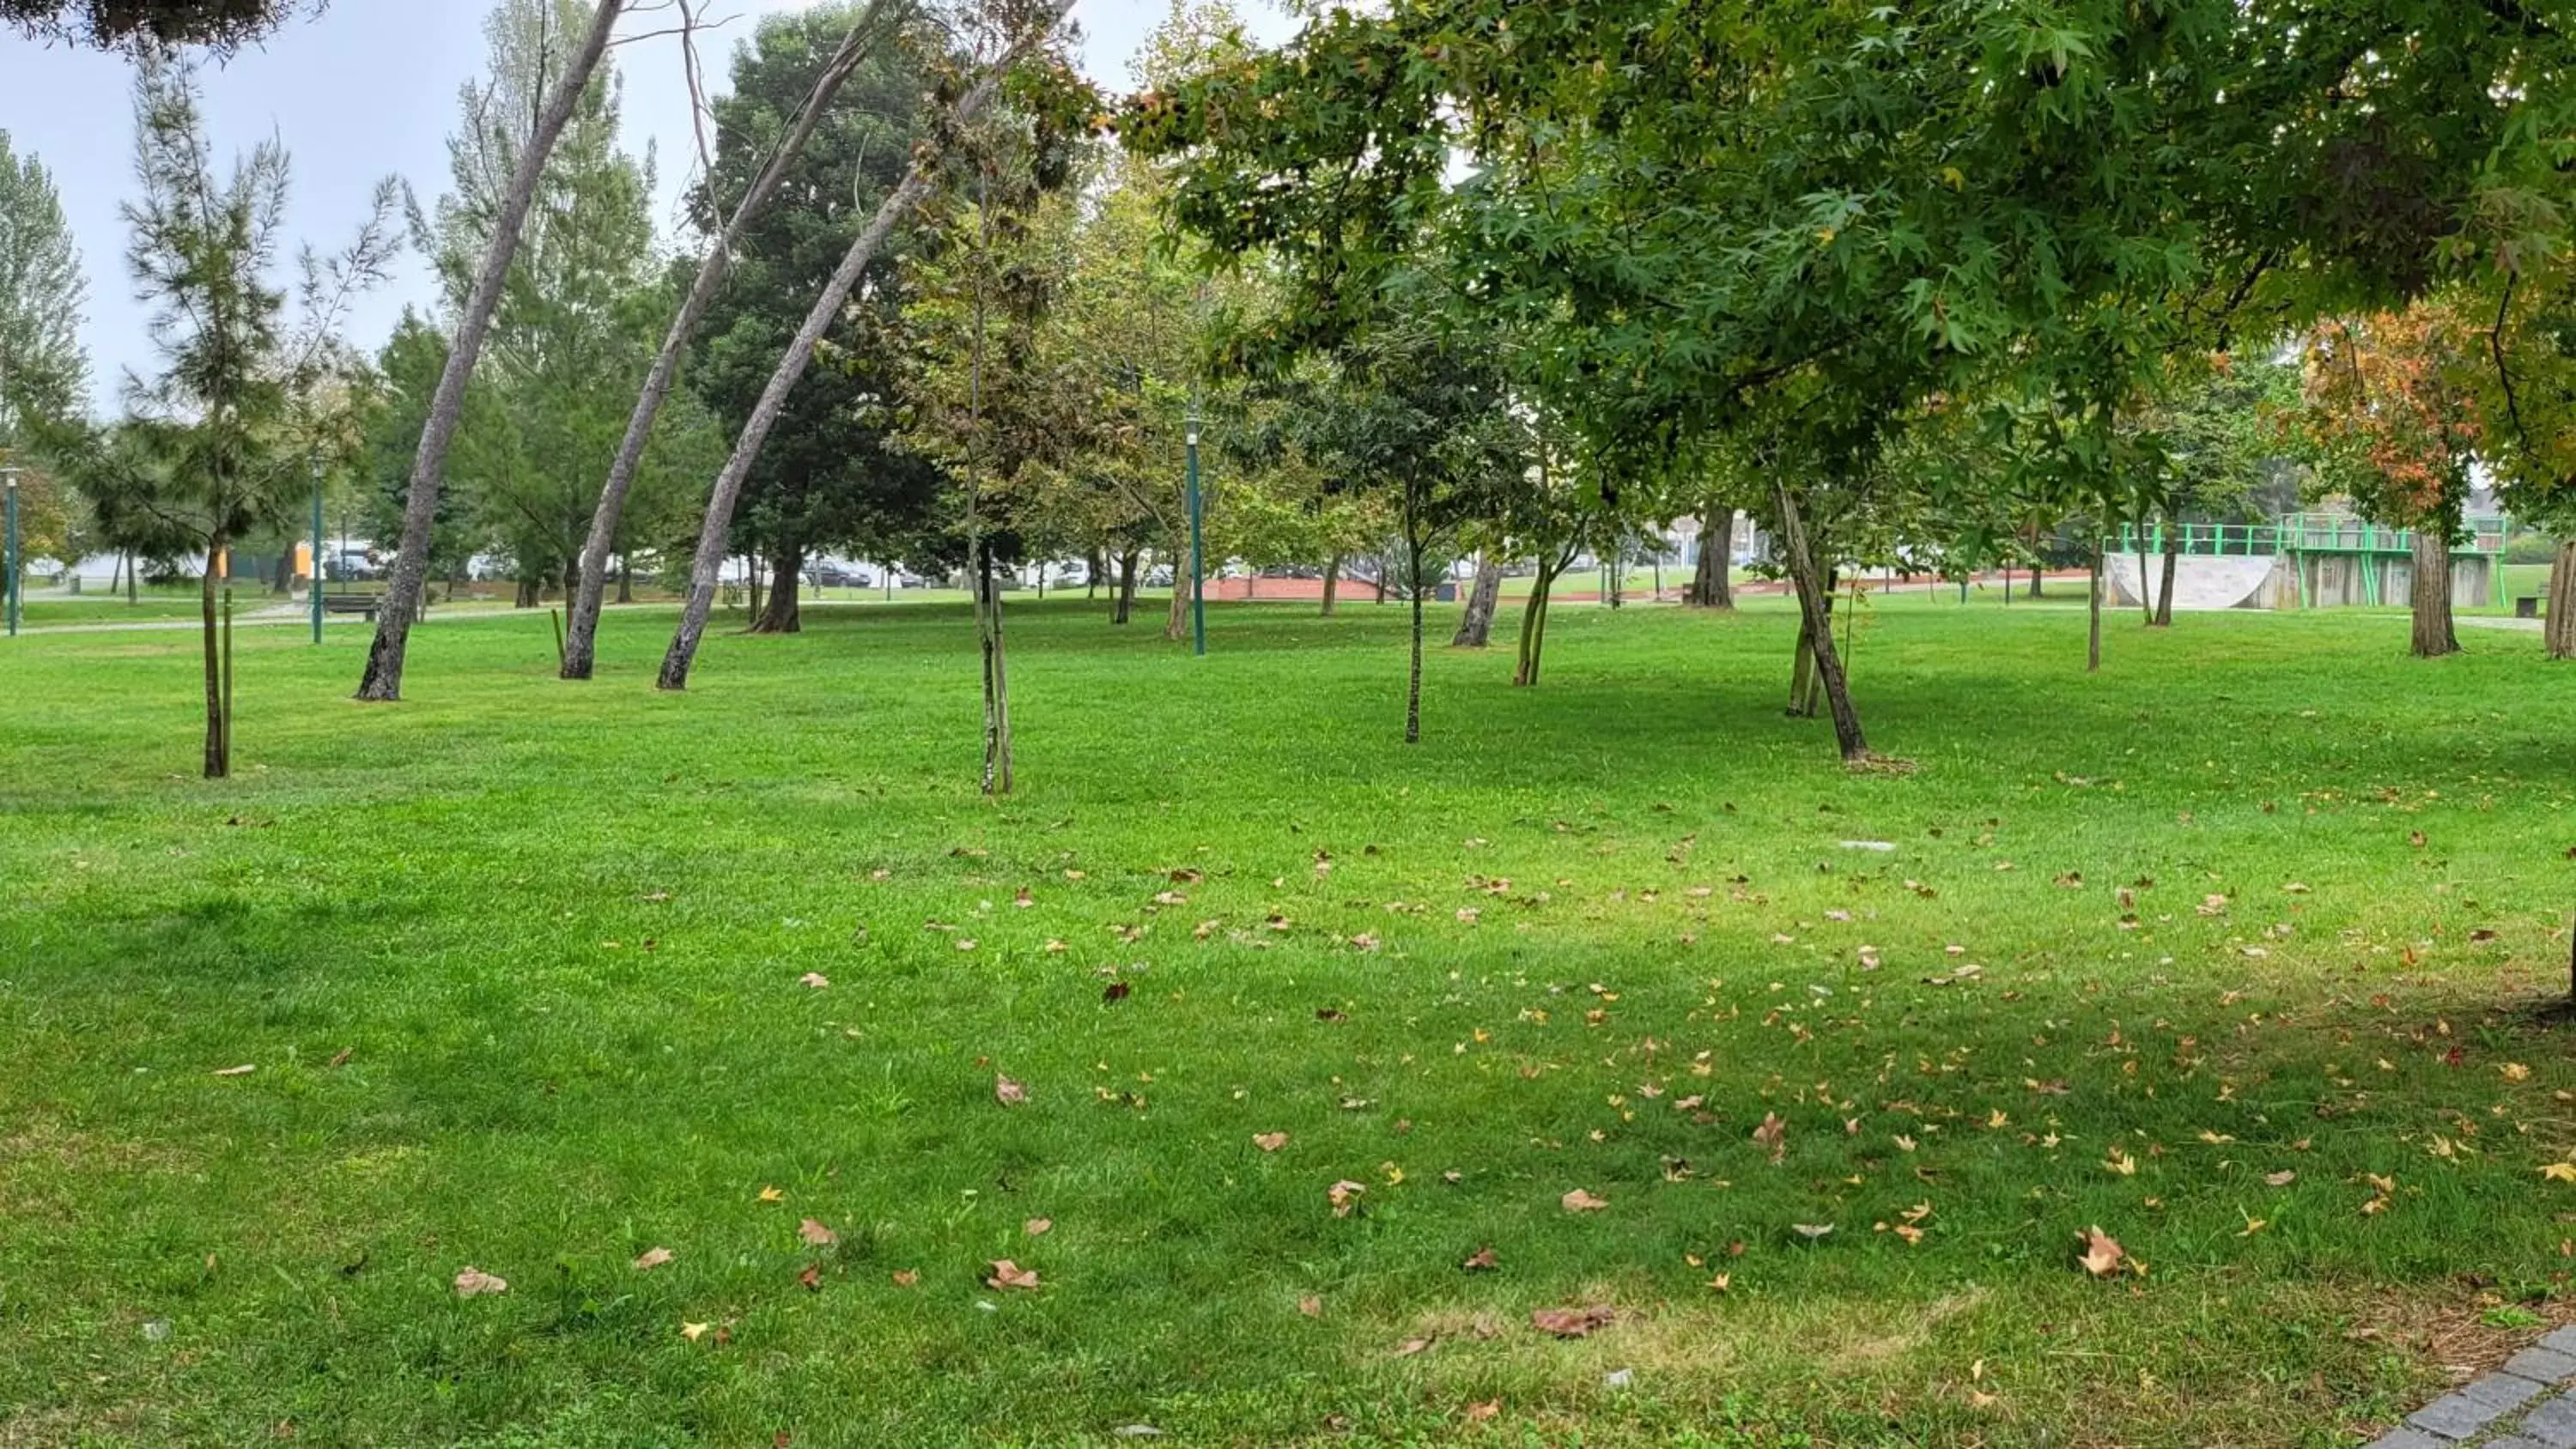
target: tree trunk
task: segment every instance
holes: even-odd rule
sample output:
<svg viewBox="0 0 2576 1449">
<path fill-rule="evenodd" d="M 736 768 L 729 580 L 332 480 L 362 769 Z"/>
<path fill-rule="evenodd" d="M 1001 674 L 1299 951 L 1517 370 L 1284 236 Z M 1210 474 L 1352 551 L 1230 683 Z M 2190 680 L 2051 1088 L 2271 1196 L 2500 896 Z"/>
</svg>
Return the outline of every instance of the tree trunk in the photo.
<svg viewBox="0 0 2576 1449">
<path fill-rule="evenodd" d="M 2545 598 L 2546 613 L 2544 636 L 2548 656 L 2554 660 L 2576 659 L 2576 539 L 2562 542 L 2554 559 Z"/>
<path fill-rule="evenodd" d="M 1831 635 L 1828 586 L 1816 563 L 1801 517 L 1785 482 L 1774 482 L 1780 508 L 1785 560 L 1795 582 L 1816 676 L 1821 681 L 1842 757 L 1848 765 L 1867 759 L 1869 750 L 1848 689 L 1848 681 Z"/>
<path fill-rule="evenodd" d="M 1420 736 L 1420 702 L 1423 656 L 1423 632 L 1424 592 L 1422 574 L 1423 547 L 1412 542 L 1409 546 L 1410 564 L 1410 650 L 1404 735 L 1405 744 L 1418 744 Z"/>
<path fill-rule="evenodd" d="M 800 605 L 802 550 L 782 550 L 771 556 L 772 580 L 765 607 L 757 615 L 749 632 L 757 634 L 791 634 L 801 632 Z"/>
<path fill-rule="evenodd" d="M 1116 584 L 1112 623 L 1123 626 L 1130 622 L 1136 592 L 1141 550 L 1130 547 L 1120 556 L 1118 562 L 1119 576 Z"/>
<path fill-rule="evenodd" d="M 709 248 L 645 382 L 600 495 L 581 557 L 580 585 L 571 602 L 567 645 L 560 677 L 569 680 L 590 678 L 595 665 L 595 638 L 608 557 L 635 474 L 651 438 L 654 423 L 673 386 L 686 346 L 725 278 L 745 225 L 765 206 L 814 131 L 830 109 L 834 97 L 870 49 L 890 0 L 874 0 L 853 21 L 849 32 L 820 75 L 789 132 L 781 140 L 728 219 L 724 231 Z M 631 601 L 631 579 L 621 576 L 619 603 Z"/>
<path fill-rule="evenodd" d="M 410 626 L 420 611 L 446 455 L 460 422 L 467 387 L 518 249 L 521 232 L 547 159 L 605 51 L 626 0 L 599 0 L 590 30 L 550 94 L 521 155 L 451 343 L 451 349 L 430 406 L 410 474 L 399 549 L 357 696 L 362 701 L 399 700 Z"/>
<path fill-rule="evenodd" d="M 973 579 L 983 660 L 984 744 L 983 792 L 988 795 L 1007 795 L 1014 789 L 1001 598 L 991 571 L 988 543 L 974 547 Z"/>
<path fill-rule="evenodd" d="M 219 539 L 210 548 L 201 581 L 202 651 L 206 715 L 203 755 L 203 776 L 208 779 L 226 778 L 229 772 L 228 723 L 224 716 L 224 691 L 217 602 L 215 561 L 223 545 Z"/>
<path fill-rule="evenodd" d="M 2103 548 L 2101 541 L 2097 538 L 2090 557 L 2090 592 L 2089 603 L 2088 672 L 2098 672 L 2101 664 L 2102 618 L 2104 583 L 2104 569 Z"/>
<path fill-rule="evenodd" d="M 1553 583 L 1560 573 L 1559 560 L 1543 554 L 1539 560 L 1531 592 L 1526 602 L 1519 640 L 1516 671 L 1512 682 L 1515 687 L 1533 687 L 1539 682 L 1545 632 Z"/>
<path fill-rule="evenodd" d="M 631 554 L 622 554 L 619 559 L 617 596 L 616 602 L 621 605 L 633 603 L 633 575 Z"/>
<path fill-rule="evenodd" d="M 1086 601 L 1096 600 L 1097 590 L 1108 567 L 1106 550 L 1095 546 L 1089 553 L 1086 563 Z"/>
<path fill-rule="evenodd" d="M 2419 527 L 2414 533 L 2410 594 L 2412 617 L 2411 653 L 2420 658 L 2440 657 L 2459 651 L 2452 615 L 2450 552 L 2445 521 L 2436 519 L 2430 527 Z"/>
<path fill-rule="evenodd" d="M 2181 544 L 2181 528 L 2179 520 L 2169 515 L 2161 560 L 2161 577 L 2151 626 L 2169 628 L 2172 622 L 2173 602 Z"/>
<path fill-rule="evenodd" d="M 1699 554 L 1685 600 L 1690 607 L 1731 609 L 1731 550 L 1734 520 L 1734 510 L 1711 510 L 1703 514 L 1699 535 Z"/>
<path fill-rule="evenodd" d="M 534 577 L 523 573 L 516 581 L 514 601 L 513 607 L 517 609 L 532 609 L 538 606 L 540 593 L 539 587 Z"/>
<path fill-rule="evenodd" d="M 1338 587 L 1342 565 L 1342 557 L 1338 552 L 1329 556 L 1327 568 L 1324 573 L 1320 614 L 1324 617 L 1335 616 Z"/>
<path fill-rule="evenodd" d="M 2029 583 L 2026 597 L 2035 599 L 2043 597 L 2042 585 L 2045 565 L 2043 560 L 2035 558 L 2029 572 Z"/>
<path fill-rule="evenodd" d="M 2145 512 L 2143 508 L 2136 526 L 2135 550 L 2143 624 L 2153 628 L 2155 623 L 2156 603 L 2150 592 L 2149 583 L 2151 551 Z"/>
<path fill-rule="evenodd" d="M 790 392 L 801 378 L 823 333 L 835 322 L 856 282 L 897 223 L 928 191 L 938 157 L 934 147 L 918 154 L 898 187 L 883 202 L 847 252 L 774 371 L 713 488 L 693 565 L 684 612 L 659 672 L 657 688 L 683 690 L 712 605 L 733 513 L 745 480 Z M 1053 9 L 1016 42 L 979 81 L 950 107 L 941 124 L 961 127 L 987 104 L 1008 72 L 1070 9 L 1075 0 L 1058 0 Z"/>
<path fill-rule="evenodd" d="M 1185 566 L 1190 556 L 1185 544 L 1176 543 L 1174 551 L 1173 581 L 1165 632 L 1165 640 L 1176 642 L 1187 637 L 1190 595 L 1193 579 Z"/>
<path fill-rule="evenodd" d="M 1452 648 L 1488 648 L 1491 625 L 1497 608 L 1503 563 L 1494 551 L 1488 550 L 1480 559 L 1469 599 L 1459 627 L 1452 641 Z"/>
</svg>

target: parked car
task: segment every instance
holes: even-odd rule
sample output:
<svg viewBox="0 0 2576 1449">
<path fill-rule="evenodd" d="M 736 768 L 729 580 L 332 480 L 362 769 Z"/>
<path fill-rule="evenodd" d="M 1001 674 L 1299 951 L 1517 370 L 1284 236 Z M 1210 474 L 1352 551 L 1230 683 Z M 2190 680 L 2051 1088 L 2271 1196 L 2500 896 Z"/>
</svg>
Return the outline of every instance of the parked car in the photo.
<svg viewBox="0 0 2576 1449">
<path fill-rule="evenodd" d="M 819 587 L 869 588 L 874 586 L 874 579 L 867 573 L 837 564 L 823 564 L 810 571 L 810 578 Z"/>
<path fill-rule="evenodd" d="M 1143 586 L 1154 588 L 1168 588 L 1174 585 L 1174 570 L 1168 564 L 1149 569 L 1142 577 L 1140 581 Z"/>
</svg>

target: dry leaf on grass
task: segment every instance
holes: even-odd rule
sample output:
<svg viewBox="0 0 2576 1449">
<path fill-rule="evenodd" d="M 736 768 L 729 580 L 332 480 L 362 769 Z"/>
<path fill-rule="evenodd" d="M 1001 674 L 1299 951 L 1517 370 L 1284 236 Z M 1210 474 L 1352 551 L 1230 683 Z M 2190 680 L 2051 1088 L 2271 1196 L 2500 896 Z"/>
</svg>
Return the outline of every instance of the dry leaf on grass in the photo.
<svg viewBox="0 0 2576 1449">
<path fill-rule="evenodd" d="M 1595 1196 L 1584 1189 L 1578 1188 L 1564 1194 L 1561 1199 L 1562 1208 L 1569 1212 L 1586 1212 L 1606 1209 L 1609 1205 L 1606 1200 Z"/>
<path fill-rule="evenodd" d="M 636 1271 L 646 1271 L 671 1262 L 675 1255 L 666 1247 L 656 1246 L 647 1250 L 635 1258 L 632 1265 Z"/>
<path fill-rule="evenodd" d="M 810 971 L 799 977 L 799 984 L 815 990 L 825 989 L 830 986 L 829 979 L 821 973 Z"/>
<path fill-rule="evenodd" d="M 801 1240 L 809 1246 L 828 1246 L 836 1244 L 839 1240 L 836 1232 L 817 1220 L 809 1217 L 802 1220 L 798 1230 Z"/>
<path fill-rule="evenodd" d="M 997 1072 L 994 1083 L 994 1094 L 998 1103 L 1007 1107 L 1024 1104 L 1028 1099 L 1027 1087 L 1022 1083 Z"/>
<path fill-rule="evenodd" d="M 1340 1180 L 1328 1187 L 1327 1196 L 1335 1218 L 1347 1217 L 1357 1208 L 1359 1198 L 1365 1191 L 1365 1185 L 1354 1181 Z"/>
<path fill-rule="evenodd" d="M 1286 1145 L 1290 1137 L 1286 1132 L 1256 1133 L 1251 1140 L 1260 1150 L 1266 1153 L 1278 1151 Z"/>
<path fill-rule="evenodd" d="M 1771 1162 L 1777 1164 L 1783 1161 L 1785 1153 L 1785 1137 L 1786 1123 L 1774 1113 L 1766 1112 L 1763 1122 L 1752 1131 L 1751 1139 L 1766 1149 Z"/>
<path fill-rule="evenodd" d="M 1024 1222 L 1024 1232 L 1031 1237 L 1043 1235 L 1051 1230 L 1052 1224 L 1050 1219 L 1043 1217 L 1033 1217 Z"/>
<path fill-rule="evenodd" d="M 991 1262 L 991 1273 L 985 1281 L 987 1287 L 998 1289 L 1015 1289 L 1034 1290 L 1040 1287 L 1039 1274 L 1033 1269 L 1023 1269 L 1008 1258 Z"/>
<path fill-rule="evenodd" d="M 2119 1270 L 2125 1258 L 2125 1252 L 2119 1243 L 2096 1227 L 2090 1227 L 2080 1236 L 2085 1247 L 2078 1260 L 2088 1273 L 2097 1278 L 2111 1275 Z"/>
<path fill-rule="evenodd" d="M 1529 1318 L 1534 1328 L 1557 1337 L 1569 1339 L 1582 1338 L 1615 1321 L 1618 1311 L 1608 1305 L 1594 1305 L 1581 1308 L 1558 1308 L 1533 1310 Z"/>
<path fill-rule="evenodd" d="M 454 1290 L 459 1298 L 501 1294 L 508 1290 L 508 1283 L 503 1279 L 469 1265 L 461 1270 L 454 1279 Z"/>
<path fill-rule="evenodd" d="M 1489 1245 L 1481 1247 L 1473 1254 L 1463 1261 L 1462 1268 L 1468 1271 L 1490 1271 L 1498 1267 L 1498 1261 L 1493 1248 Z"/>
</svg>

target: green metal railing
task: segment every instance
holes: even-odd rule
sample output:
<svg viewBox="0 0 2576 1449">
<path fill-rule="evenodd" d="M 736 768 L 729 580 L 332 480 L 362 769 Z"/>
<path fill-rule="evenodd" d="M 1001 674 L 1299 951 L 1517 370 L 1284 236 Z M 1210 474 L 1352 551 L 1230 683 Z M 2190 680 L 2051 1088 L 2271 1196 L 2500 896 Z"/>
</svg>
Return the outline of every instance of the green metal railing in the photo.
<svg viewBox="0 0 2576 1449">
<path fill-rule="evenodd" d="M 2414 543 L 2413 531 L 2378 526 L 2346 514 L 2305 513 L 2285 515 L 2273 524 L 2187 523 L 2171 528 L 2159 523 L 2144 530 L 2124 524 L 2105 546 L 2119 553 L 2166 552 L 2169 536 L 2178 546 L 2172 551 L 2199 556 L 2261 556 L 2287 552 L 2352 553 L 2382 555 L 2411 555 Z M 2483 555 L 2502 553 L 2507 527 L 2504 517 L 2483 515 L 2464 520 L 2472 537 L 2453 552 Z"/>
</svg>

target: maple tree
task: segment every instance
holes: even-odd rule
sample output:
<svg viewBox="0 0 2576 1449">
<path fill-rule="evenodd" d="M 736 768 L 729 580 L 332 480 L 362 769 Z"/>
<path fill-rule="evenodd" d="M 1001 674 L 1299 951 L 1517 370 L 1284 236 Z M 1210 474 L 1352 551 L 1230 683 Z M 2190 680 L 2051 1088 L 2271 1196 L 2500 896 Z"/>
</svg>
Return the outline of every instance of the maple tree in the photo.
<svg viewBox="0 0 2576 1449">
<path fill-rule="evenodd" d="M 2306 338 L 2306 435 L 2323 482 L 2376 522 L 2414 533 L 2410 602 L 2414 618 L 2412 651 L 2426 658 L 2459 650 L 2452 620 L 2452 546 L 2461 536 L 2473 462 L 2487 430 L 2469 377 L 2483 362 L 2474 333 L 2455 309 L 2442 302 L 2426 300 L 2400 311 L 2326 320 Z"/>
</svg>

